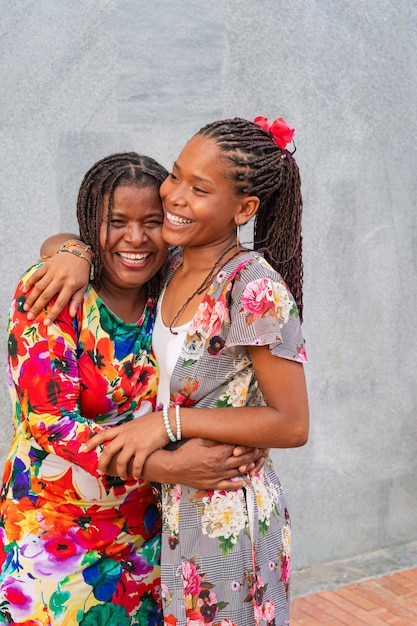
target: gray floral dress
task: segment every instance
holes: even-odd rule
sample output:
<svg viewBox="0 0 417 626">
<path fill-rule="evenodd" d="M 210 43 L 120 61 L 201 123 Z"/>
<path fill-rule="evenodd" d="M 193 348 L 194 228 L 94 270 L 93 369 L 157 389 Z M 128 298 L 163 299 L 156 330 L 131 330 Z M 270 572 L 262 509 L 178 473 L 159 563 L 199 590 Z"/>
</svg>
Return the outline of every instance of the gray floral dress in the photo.
<svg viewBox="0 0 417 626">
<path fill-rule="evenodd" d="M 201 492 L 179 484 L 162 486 L 163 531 L 161 568 L 164 621 L 167 626 L 200 625 L 226 626 L 281 625 L 289 624 L 290 543 L 291 539 L 290 519 L 284 493 L 269 458 L 260 473 L 249 480 L 246 488 L 236 491 L 217 491 Z M 186 338 L 171 379 L 170 392 L 171 404 L 206 408 L 252 406 L 265 404 L 254 373 L 247 347 L 251 345 L 268 345 L 273 355 L 302 362 L 306 359 L 298 311 L 293 299 L 278 273 L 257 252 L 249 252 L 228 262 L 216 275 L 188 329 Z M 178 252 L 171 260 L 167 280 L 183 260 Z"/>
</svg>

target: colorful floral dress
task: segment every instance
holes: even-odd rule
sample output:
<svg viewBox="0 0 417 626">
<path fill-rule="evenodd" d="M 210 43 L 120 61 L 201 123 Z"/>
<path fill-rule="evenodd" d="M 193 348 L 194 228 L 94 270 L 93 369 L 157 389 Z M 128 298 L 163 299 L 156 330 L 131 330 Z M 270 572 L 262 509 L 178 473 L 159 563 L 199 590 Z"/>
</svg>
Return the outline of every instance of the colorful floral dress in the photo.
<svg viewBox="0 0 417 626">
<path fill-rule="evenodd" d="M 282 626 L 289 623 L 289 594 L 291 530 L 288 509 L 283 491 L 269 459 L 260 473 L 248 481 L 247 487 L 238 491 L 221 491 L 199 492 L 182 485 L 163 485 L 162 491 L 163 531 L 162 538 L 161 571 L 164 621 L 167 626 L 201 625 L 226 626 L 251 626 L 255 624 Z M 215 277 L 188 329 L 188 333 L 171 379 L 171 403 L 185 406 L 206 407 L 253 406 L 265 404 L 254 374 L 247 347 L 251 345 L 268 345 L 273 355 L 301 362 L 306 358 L 297 308 L 290 293 L 280 277 L 258 253 L 250 252 L 227 263 Z M 170 269 L 171 275 L 182 261 L 180 255 L 173 257 Z"/>
<path fill-rule="evenodd" d="M 79 448 L 95 432 L 152 411 L 155 403 L 158 372 L 150 343 L 156 304 L 149 298 L 141 319 L 135 324 L 124 323 L 108 309 L 90 285 L 77 315 L 71 320 L 67 308 L 55 323 L 47 327 L 40 323 L 45 313 L 30 323 L 22 307 L 25 301 L 22 286 L 32 269 L 18 286 L 9 316 L 9 382 L 14 414 L 14 435 L 4 474 L 0 507 L 0 623 L 20 625 L 145 626 L 162 623 L 160 604 L 160 515 L 155 492 L 149 482 L 121 479 L 97 474 L 97 452 L 86 453 Z"/>
</svg>

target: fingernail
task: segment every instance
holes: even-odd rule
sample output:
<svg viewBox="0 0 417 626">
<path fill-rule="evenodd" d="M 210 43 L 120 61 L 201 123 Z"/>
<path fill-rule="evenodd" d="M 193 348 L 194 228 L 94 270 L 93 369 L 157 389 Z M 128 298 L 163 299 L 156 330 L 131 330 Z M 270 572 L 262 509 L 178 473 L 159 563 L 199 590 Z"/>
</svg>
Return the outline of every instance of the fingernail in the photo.
<svg viewBox="0 0 417 626">
<path fill-rule="evenodd" d="M 34 318 L 34 314 L 32 312 L 28 312 L 27 317 L 29 320 L 33 320 Z M 27 310 L 26 307 L 25 310 Z"/>
<path fill-rule="evenodd" d="M 104 475 L 104 471 L 103 473 L 100 469 L 97 469 L 97 473 L 99 476 L 103 476 Z"/>
<path fill-rule="evenodd" d="M 86 444 L 81 444 L 79 448 L 79 452 L 82 453 L 86 452 L 87 448 Z"/>
</svg>

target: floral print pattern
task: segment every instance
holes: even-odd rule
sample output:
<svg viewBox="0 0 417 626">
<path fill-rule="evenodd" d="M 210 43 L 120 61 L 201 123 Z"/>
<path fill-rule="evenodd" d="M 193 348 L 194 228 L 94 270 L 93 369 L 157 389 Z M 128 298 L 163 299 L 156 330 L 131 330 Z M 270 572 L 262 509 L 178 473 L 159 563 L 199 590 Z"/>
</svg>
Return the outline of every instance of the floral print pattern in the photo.
<svg viewBox="0 0 417 626">
<path fill-rule="evenodd" d="M 76 318 L 71 319 L 66 308 L 55 323 L 47 327 L 42 322 L 46 312 L 33 322 L 28 321 L 23 306 L 25 298 L 22 288 L 32 269 L 18 285 L 9 316 L 8 329 L 9 368 L 8 378 L 14 413 L 14 435 L 4 472 L 0 504 L 0 623 L 33 626 L 69 624 L 82 626 L 112 624 L 123 626 L 162 624 L 160 600 L 160 516 L 155 491 L 148 482 L 98 475 L 98 451 L 83 452 L 81 447 L 96 431 L 151 412 L 155 405 L 158 372 L 150 344 L 156 304 L 150 298 L 137 324 L 125 324 L 108 310 L 92 287 L 88 287 Z"/>
<path fill-rule="evenodd" d="M 161 570 L 165 626 L 285 626 L 289 623 L 290 539 L 290 519 L 285 496 L 269 458 L 263 469 L 248 481 L 246 488 L 234 492 L 218 491 L 200 492 L 181 485 L 162 485 L 163 528 Z M 171 402 L 182 406 L 219 407 L 257 406 L 265 403 L 254 373 L 247 347 L 251 345 L 268 345 L 271 353 L 279 357 L 302 362 L 307 361 L 297 308 L 291 295 L 281 278 L 258 253 L 248 253 L 227 263 L 215 277 L 188 328 L 187 335 L 171 379 Z M 182 261 L 179 251 L 172 259 L 168 279 Z"/>
</svg>

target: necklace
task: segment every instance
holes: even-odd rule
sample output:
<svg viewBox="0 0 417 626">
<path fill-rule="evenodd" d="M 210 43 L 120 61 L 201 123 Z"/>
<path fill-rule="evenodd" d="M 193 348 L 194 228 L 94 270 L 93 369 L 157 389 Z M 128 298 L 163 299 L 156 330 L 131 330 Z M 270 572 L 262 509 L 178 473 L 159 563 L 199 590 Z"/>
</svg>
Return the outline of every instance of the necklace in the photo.
<svg viewBox="0 0 417 626">
<path fill-rule="evenodd" d="M 193 293 L 184 303 L 181 308 L 174 317 L 169 325 L 169 329 L 171 333 L 176 335 L 178 333 L 172 330 L 175 322 L 181 315 L 183 313 L 187 306 L 194 297 L 204 292 L 208 288 L 212 281 L 214 275 L 221 262 L 228 252 L 237 247 L 235 242 L 234 244 L 225 249 L 213 266 L 209 272 L 200 285 Z M 228 260 L 228 262 L 240 254 L 243 251 L 238 249 Z"/>
</svg>

